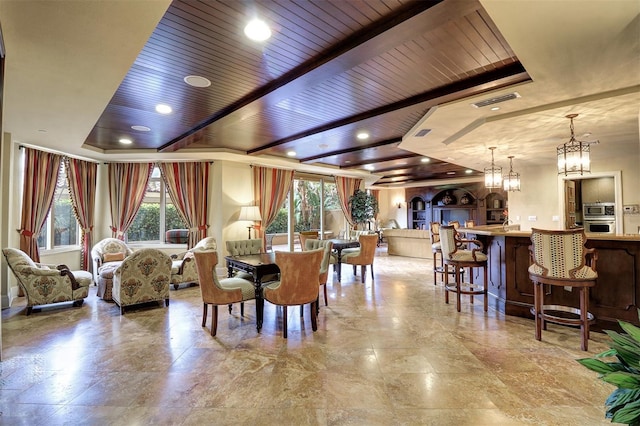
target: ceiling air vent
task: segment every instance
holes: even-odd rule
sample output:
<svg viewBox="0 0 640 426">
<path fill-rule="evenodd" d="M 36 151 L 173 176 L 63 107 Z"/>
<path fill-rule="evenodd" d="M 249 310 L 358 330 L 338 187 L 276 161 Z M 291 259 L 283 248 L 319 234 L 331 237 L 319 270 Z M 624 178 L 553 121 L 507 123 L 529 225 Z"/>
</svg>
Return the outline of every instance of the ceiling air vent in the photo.
<svg viewBox="0 0 640 426">
<path fill-rule="evenodd" d="M 507 94 L 487 99 L 471 104 L 474 108 L 479 108 L 491 105 L 498 103 L 515 99 L 521 97 L 517 92 L 513 92 Z"/>
<path fill-rule="evenodd" d="M 413 136 L 416 137 L 423 137 L 430 133 L 431 129 L 421 129 Z"/>
</svg>

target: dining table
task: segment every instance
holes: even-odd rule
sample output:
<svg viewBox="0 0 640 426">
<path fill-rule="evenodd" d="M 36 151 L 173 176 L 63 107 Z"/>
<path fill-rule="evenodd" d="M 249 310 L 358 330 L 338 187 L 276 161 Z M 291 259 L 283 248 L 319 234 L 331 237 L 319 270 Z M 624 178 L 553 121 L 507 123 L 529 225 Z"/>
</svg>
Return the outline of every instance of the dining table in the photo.
<svg viewBox="0 0 640 426">
<path fill-rule="evenodd" d="M 360 247 L 359 240 L 339 239 L 329 239 L 333 244 L 333 249 L 336 254 L 336 264 L 335 264 L 337 275 L 337 279 L 339 283 L 341 280 L 341 274 L 342 252 L 343 250 L 349 248 L 356 248 Z"/>
<path fill-rule="evenodd" d="M 264 303 L 262 280 L 265 276 L 281 273 L 275 262 L 275 252 L 268 253 L 262 253 L 245 255 L 229 256 L 225 256 L 229 277 L 233 276 L 234 271 L 242 271 L 252 275 L 255 289 L 256 309 L 256 315 L 257 331 L 260 332 L 263 323 Z"/>
</svg>

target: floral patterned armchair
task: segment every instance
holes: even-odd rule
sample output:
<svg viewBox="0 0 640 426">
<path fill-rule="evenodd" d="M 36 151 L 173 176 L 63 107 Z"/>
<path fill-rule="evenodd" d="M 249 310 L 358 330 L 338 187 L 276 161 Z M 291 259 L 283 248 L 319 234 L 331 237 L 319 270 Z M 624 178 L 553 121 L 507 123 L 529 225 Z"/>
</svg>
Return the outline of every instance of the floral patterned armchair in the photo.
<svg viewBox="0 0 640 426">
<path fill-rule="evenodd" d="M 120 311 L 123 315 L 126 306 L 156 301 L 165 301 L 165 305 L 169 307 L 169 285 L 171 277 L 171 257 L 159 250 L 151 248 L 145 248 L 136 251 L 125 259 L 115 271 L 113 277 L 112 298 L 120 307 Z"/>
<path fill-rule="evenodd" d="M 20 250 L 11 248 L 6 248 L 2 250 L 8 265 L 16 277 L 20 286 L 26 295 L 27 304 L 26 315 L 30 315 L 34 306 L 72 301 L 74 306 L 81 306 L 88 294 L 89 287 L 92 281 L 92 273 L 85 271 L 72 271 L 64 265 L 48 265 L 34 262 L 26 253 Z"/>
<path fill-rule="evenodd" d="M 206 237 L 201 240 L 190 250 L 177 254 L 171 255 L 172 262 L 171 277 L 171 285 L 177 290 L 180 284 L 193 283 L 198 284 L 199 279 L 195 262 L 193 258 L 193 251 L 213 251 L 217 250 L 217 243 L 215 237 Z"/>
<path fill-rule="evenodd" d="M 108 265 L 110 266 L 115 266 L 133 253 L 132 249 L 130 249 L 124 241 L 114 238 L 105 238 L 94 245 L 91 251 L 91 257 L 94 263 L 94 267 L 93 269 L 95 282 L 97 283 L 100 271 L 100 269 Z"/>
</svg>

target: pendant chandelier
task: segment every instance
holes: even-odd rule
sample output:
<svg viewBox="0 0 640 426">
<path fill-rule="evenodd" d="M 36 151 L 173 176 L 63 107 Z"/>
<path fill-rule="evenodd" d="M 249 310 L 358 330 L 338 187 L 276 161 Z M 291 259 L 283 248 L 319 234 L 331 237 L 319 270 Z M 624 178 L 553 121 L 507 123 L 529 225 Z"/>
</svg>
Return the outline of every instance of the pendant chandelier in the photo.
<svg viewBox="0 0 640 426">
<path fill-rule="evenodd" d="M 502 188 L 502 168 L 495 166 L 494 161 L 494 151 L 497 147 L 490 147 L 491 153 L 491 166 L 484 168 L 485 182 L 485 188 L 490 189 Z"/>
<path fill-rule="evenodd" d="M 566 143 L 557 147 L 557 156 L 558 174 L 565 174 L 563 175 L 578 173 L 581 175 L 585 172 L 590 172 L 590 143 L 588 142 L 579 141 L 575 139 L 573 119 L 579 115 L 577 114 L 570 114 L 565 117 L 571 120 L 570 128 L 571 134 L 569 142 Z"/>
<path fill-rule="evenodd" d="M 513 160 L 514 156 L 509 156 L 510 164 L 510 169 L 509 173 L 503 176 L 503 189 L 506 191 L 520 191 L 521 187 L 520 186 L 520 174 L 513 171 Z"/>
</svg>

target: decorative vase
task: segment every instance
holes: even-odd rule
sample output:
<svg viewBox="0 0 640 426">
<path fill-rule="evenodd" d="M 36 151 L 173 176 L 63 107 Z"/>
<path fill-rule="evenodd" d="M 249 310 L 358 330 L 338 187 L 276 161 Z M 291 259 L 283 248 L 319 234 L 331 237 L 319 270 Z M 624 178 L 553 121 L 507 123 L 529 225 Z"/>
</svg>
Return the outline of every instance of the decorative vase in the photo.
<svg viewBox="0 0 640 426">
<path fill-rule="evenodd" d="M 460 199 L 460 204 L 463 205 L 467 205 L 471 203 L 471 200 L 468 194 L 463 194 Z"/>
<path fill-rule="evenodd" d="M 456 200 L 456 199 L 448 190 L 443 197 L 442 200 L 442 201 L 444 205 L 448 205 L 455 204 Z"/>
</svg>

